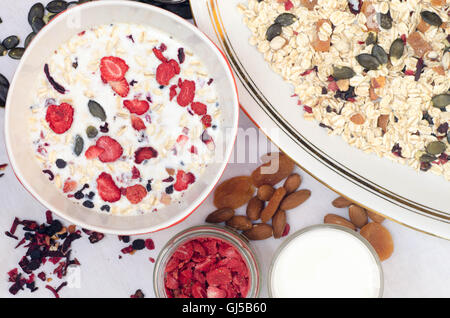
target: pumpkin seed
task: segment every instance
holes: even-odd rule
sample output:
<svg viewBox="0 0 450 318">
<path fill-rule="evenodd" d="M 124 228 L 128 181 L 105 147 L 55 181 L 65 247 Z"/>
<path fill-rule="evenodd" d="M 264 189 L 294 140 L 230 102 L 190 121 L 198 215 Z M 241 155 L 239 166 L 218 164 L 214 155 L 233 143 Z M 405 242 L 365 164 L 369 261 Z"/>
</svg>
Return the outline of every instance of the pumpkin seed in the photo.
<svg viewBox="0 0 450 318">
<path fill-rule="evenodd" d="M 92 126 L 88 126 L 86 130 L 86 135 L 87 133 L 88 138 L 94 138 L 98 135 L 98 131 L 96 127 Z"/>
<path fill-rule="evenodd" d="M 7 54 L 7 50 L 1 43 L 0 45 L 0 56 L 3 56 Z"/>
<path fill-rule="evenodd" d="M 17 36 L 13 35 L 9 36 L 2 41 L 2 45 L 8 50 L 12 49 L 16 47 L 17 47 L 20 42 L 20 40 Z"/>
<path fill-rule="evenodd" d="M 426 150 L 428 154 L 435 155 L 439 155 L 445 151 L 446 149 L 446 144 L 440 141 L 432 141 L 434 142 L 430 142 L 426 147 Z"/>
<path fill-rule="evenodd" d="M 450 145 L 450 134 L 447 134 L 447 141 Z"/>
<path fill-rule="evenodd" d="M 32 19 L 31 26 L 34 33 L 38 33 L 45 25 L 45 24 L 42 18 L 36 16 Z"/>
<path fill-rule="evenodd" d="M 369 54 L 365 53 L 364 53 L 357 56 L 356 59 L 360 65 L 369 70 L 376 70 L 380 67 L 380 63 L 377 58 Z"/>
<path fill-rule="evenodd" d="M 4 86 L 8 88 L 9 88 L 9 84 L 10 86 L 9 82 L 6 77 L 1 74 L 0 75 L 0 85 Z"/>
<path fill-rule="evenodd" d="M 67 9 L 68 4 L 66 1 L 60 0 L 55 0 L 50 2 L 49 2 L 46 7 L 47 11 L 51 12 L 52 13 L 59 13 Z"/>
<path fill-rule="evenodd" d="M 333 66 L 333 77 L 337 80 L 345 79 L 349 79 L 356 75 L 356 74 L 352 68 L 345 66 Z"/>
<path fill-rule="evenodd" d="M 281 24 L 275 23 L 268 28 L 266 34 L 266 38 L 269 42 L 274 38 L 277 36 L 281 35 L 282 31 L 282 27 Z"/>
<path fill-rule="evenodd" d="M 43 19 L 44 23 L 47 24 L 55 17 L 58 15 L 55 13 L 49 13 L 45 15 Z"/>
<path fill-rule="evenodd" d="M 398 38 L 392 43 L 389 52 L 389 54 L 391 61 L 395 61 L 399 59 L 403 56 L 405 46 L 403 40 L 400 38 Z"/>
<path fill-rule="evenodd" d="M 369 32 L 365 42 L 367 46 L 368 45 L 377 44 L 378 42 L 378 34 L 376 32 L 370 31 Z"/>
<path fill-rule="evenodd" d="M 390 12 L 389 10 L 386 14 L 380 13 L 379 18 L 379 22 L 381 27 L 384 29 L 388 30 L 392 28 L 392 24 L 393 20 L 391 16 Z"/>
<path fill-rule="evenodd" d="M 380 46 L 376 44 L 375 44 L 372 49 L 372 50 L 371 54 L 382 64 L 387 64 L 388 60 L 388 56 L 384 49 Z"/>
<path fill-rule="evenodd" d="M 102 106 L 98 103 L 96 101 L 90 100 L 88 103 L 89 110 L 91 114 L 95 117 L 99 118 L 100 120 L 105 121 L 106 119 L 106 114 Z"/>
<path fill-rule="evenodd" d="M 75 137 L 75 141 L 74 152 L 76 156 L 78 156 L 82 153 L 84 146 L 84 141 L 82 137 L 78 135 Z"/>
<path fill-rule="evenodd" d="M 24 47 L 27 48 L 33 39 L 36 35 L 36 33 L 32 32 L 26 37 L 24 44 Z"/>
<path fill-rule="evenodd" d="M 28 15 L 28 21 L 31 26 L 33 18 L 37 17 L 41 19 L 43 18 L 45 13 L 45 9 L 42 3 L 35 3 L 30 9 Z"/>
<path fill-rule="evenodd" d="M 275 23 L 277 23 L 283 26 L 288 26 L 292 24 L 298 19 L 294 14 L 288 13 L 282 13 L 275 19 Z"/>
<path fill-rule="evenodd" d="M 444 108 L 450 104 L 450 94 L 446 93 L 438 95 L 437 95 L 432 98 L 432 102 L 434 107 L 440 108 Z"/>
<path fill-rule="evenodd" d="M 0 86 L 0 107 L 5 107 L 6 101 L 6 100 L 8 93 L 9 86 L 1 85 Z"/>
<path fill-rule="evenodd" d="M 433 155 L 425 153 L 420 156 L 419 161 L 422 162 L 429 163 L 434 161 L 437 160 L 437 157 Z"/>
<path fill-rule="evenodd" d="M 422 19 L 427 23 L 434 26 L 438 26 L 442 25 L 443 22 L 439 15 L 433 12 L 429 11 L 422 11 L 421 14 Z"/>
<path fill-rule="evenodd" d="M 9 51 L 8 55 L 13 59 L 17 59 L 17 60 L 21 59 L 25 51 L 25 49 L 21 47 L 17 47 Z"/>
<path fill-rule="evenodd" d="M 70 1 L 72 2 L 68 2 L 67 9 L 73 8 L 74 7 L 78 5 L 79 3 L 76 1 Z"/>
</svg>

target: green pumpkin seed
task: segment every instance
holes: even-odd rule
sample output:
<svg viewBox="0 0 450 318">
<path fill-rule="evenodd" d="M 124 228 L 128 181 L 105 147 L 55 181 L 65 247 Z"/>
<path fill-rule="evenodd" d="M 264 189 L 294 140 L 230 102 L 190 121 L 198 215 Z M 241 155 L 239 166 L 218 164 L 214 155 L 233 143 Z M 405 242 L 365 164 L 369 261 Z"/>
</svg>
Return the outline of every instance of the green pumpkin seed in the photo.
<svg viewBox="0 0 450 318">
<path fill-rule="evenodd" d="M 450 104 L 450 94 L 446 93 L 448 94 L 443 94 L 437 95 L 432 98 L 432 102 L 434 107 L 440 108 L 444 108 Z"/>
<path fill-rule="evenodd" d="M 55 13 L 49 13 L 45 15 L 43 19 L 44 23 L 47 24 L 55 17 L 58 15 Z"/>
<path fill-rule="evenodd" d="M 443 22 L 439 15 L 433 12 L 429 11 L 422 11 L 421 14 L 422 19 L 427 23 L 434 26 L 438 26 L 442 25 Z"/>
<path fill-rule="evenodd" d="M 86 130 L 87 137 L 91 139 L 94 138 L 98 135 L 98 131 L 96 127 L 92 126 L 88 126 Z"/>
<path fill-rule="evenodd" d="M 377 58 L 369 54 L 365 53 L 364 53 L 357 56 L 356 59 L 360 65 L 369 70 L 377 70 L 380 66 L 381 65 Z"/>
<path fill-rule="evenodd" d="M 333 77 L 337 80 L 345 79 L 349 79 L 356 75 L 356 74 L 352 68 L 345 66 L 333 66 Z"/>
<path fill-rule="evenodd" d="M 24 44 L 24 47 L 27 48 L 36 35 L 36 33 L 32 32 L 26 37 Z"/>
<path fill-rule="evenodd" d="M 0 85 L 0 107 L 5 107 L 7 95 L 8 95 L 8 87 L 3 85 Z"/>
<path fill-rule="evenodd" d="M 443 153 L 446 149 L 446 144 L 440 141 L 432 141 L 434 142 L 430 142 L 426 147 L 426 150 L 428 154 L 435 155 L 439 155 Z"/>
<path fill-rule="evenodd" d="M 76 156 L 78 156 L 82 153 L 84 146 L 84 141 L 82 137 L 78 135 L 75 137 L 75 141 L 74 152 Z"/>
<path fill-rule="evenodd" d="M 298 19 L 294 14 L 288 13 L 282 13 L 275 19 L 275 23 L 277 23 L 283 26 L 288 26 L 292 24 Z"/>
<path fill-rule="evenodd" d="M 0 75 L 0 85 L 4 86 L 9 88 L 9 84 L 10 86 L 9 82 L 6 77 L 1 74 Z"/>
<path fill-rule="evenodd" d="M 95 117 L 99 118 L 100 120 L 105 121 L 106 119 L 106 114 L 102 106 L 98 103 L 96 101 L 90 100 L 88 103 L 89 110 L 91 114 Z"/>
<path fill-rule="evenodd" d="M 405 46 L 403 40 L 400 38 L 398 38 L 392 43 L 389 52 L 389 54 L 391 61 L 395 61 L 399 59 L 403 56 Z"/>
<path fill-rule="evenodd" d="M 393 20 L 391 16 L 390 11 L 389 11 L 385 14 L 380 13 L 379 20 L 380 26 L 384 29 L 388 30 L 392 28 L 392 24 Z"/>
<path fill-rule="evenodd" d="M 9 36 L 2 41 L 2 45 L 8 50 L 12 49 L 16 47 L 17 47 L 20 42 L 20 40 L 17 36 L 13 35 Z"/>
<path fill-rule="evenodd" d="M 420 156 L 419 161 L 422 162 L 429 163 L 434 161 L 437 160 L 437 157 L 433 155 L 425 153 Z"/>
<path fill-rule="evenodd" d="M 25 51 L 25 49 L 20 47 L 13 48 L 15 49 L 10 50 L 8 54 L 10 58 L 19 60 L 20 59 L 21 59 Z"/>
<path fill-rule="evenodd" d="M 367 46 L 368 45 L 377 44 L 378 42 L 378 34 L 376 32 L 370 31 L 369 31 L 365 42 Z"/>
<path fill-rule="evenodd" d="M 382 64 L 387 64 L 388 60 L 388 56 L 384 49 L 380 46 L 376 44 L 375 44 L 372 49 L 371 54 Z"/>
<path fill-rule="evenodd" d="M 274 38 L 277 36 L 281 35 L 282 31 L 282 27 L 281 24 L 275 23 L 268 28 L 266 34 L 266 38 L 269 42 Z"/>
<path fill-rule="evenodd" d="M 28 21 L 31 26 L 33 18 L 37 17 L 41 19 L 43 18 L 45 13 L 45 9 L 42 3 L 35 3 L 30 9 L 28 15 Z"/>
<path fill-rule="evenodd" d="M 51 12 L 52 13 L 59 13 L 67 9 L 68 3 L 65 1 L 59 0 L 55 0 L 50 2 L 49 2 L 46 7 L 47 11 Z"/>
<path fill-rule="evenodd" d="M 45 25 L 45 24 L 42 18 L 36 16 L 32 19 L 31 26 L 34 33 L 38 33 Z"/>
<path fill-rule="evenodd" d="M 0 56 L 2 56 L 6 55 L 8 50 L 1 44 L 0 45 Z"/>
</svg>

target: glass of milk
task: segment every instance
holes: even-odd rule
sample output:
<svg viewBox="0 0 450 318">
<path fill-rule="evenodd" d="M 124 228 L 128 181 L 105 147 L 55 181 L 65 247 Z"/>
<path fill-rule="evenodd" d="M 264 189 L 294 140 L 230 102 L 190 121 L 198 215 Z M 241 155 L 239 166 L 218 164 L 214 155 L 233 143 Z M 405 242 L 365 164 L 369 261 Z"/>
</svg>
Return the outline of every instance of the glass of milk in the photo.
<svg viewBox="0 0 450 318">
<path fill-rule="evenodd" d="M 270 297 L 281 298 L 359 298 L 381 297 L 383 292 L 383 274 L 380 261 L 376 252 L 367 240 L 356 232 L 342 226 L 326 224 L 307 227 L 293 234 L 283 242 L 276 252 L 269 270 L 269 280 L 268 284 Z"/>
</svg>

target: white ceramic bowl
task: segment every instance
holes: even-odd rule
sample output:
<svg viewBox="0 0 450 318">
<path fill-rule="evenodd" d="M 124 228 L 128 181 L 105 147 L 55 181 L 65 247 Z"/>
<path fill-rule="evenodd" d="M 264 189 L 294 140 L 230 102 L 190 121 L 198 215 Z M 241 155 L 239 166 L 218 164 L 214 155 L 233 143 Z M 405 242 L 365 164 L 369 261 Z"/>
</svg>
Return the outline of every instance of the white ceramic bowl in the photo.
<svg viewBox="0 0 450 318">
<path fill-rule="evenodd" d="M 228 63 L 217 47 L 200 31 L 188 22 L 167 11 L 149 5 L 125 1 L 98 1 L 84 4 L 71 9 L 59 15 L 39 33 L 27 49 L 12 81 L 6 107 L 5 136 L 8 155 L 13 169 L 18 179 L 31 194 L 45 206 L 60 216 L 80 226 L 105 233 L 128 235 L 157 231 L 179 223 L 192 213 L 205 199 L 218 181 L 225 168 L 232 151 L 237 131 L 239 106 L 236 85 Z M 139 216 L 114 216 L 97 213 L 67 199 L 48 179 L 35 160 L 26 119 L 30 113 L 28 108 L 32 103 L 31 96 L 38 74 L 43 71 L 45 61 L 58 46 L 76 34 L 92 26 L 119 22 L 149 25 L 172 35 L 180 41 L 193 48 L 214 77 L 223 111 L 223 121 L 221 138 L 215 140 L 217 156 L 215 161 L 210 164 L 198 181 L 186 192 L 182 203 L 168 206 L 158 212 Z"/>
</svg>

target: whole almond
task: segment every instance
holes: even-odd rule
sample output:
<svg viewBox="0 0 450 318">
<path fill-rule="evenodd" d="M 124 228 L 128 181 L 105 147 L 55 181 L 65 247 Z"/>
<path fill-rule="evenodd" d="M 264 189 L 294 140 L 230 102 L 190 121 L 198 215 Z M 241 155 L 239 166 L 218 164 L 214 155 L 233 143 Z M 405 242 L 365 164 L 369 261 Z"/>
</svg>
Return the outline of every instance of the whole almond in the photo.
<svg viewBox="0 0 450 318">
<path fill-rule="evenodd" d="M 269 201 L 267 205 L 263 210 L 261 213 L 261 222 L 266 223 L 271 219 L 278 209 L 281 201 L 282 201 L 286 193 L 286 191 L 283 187 L 279 187 L 281 188 L 276 189 L 272 197 Z"/>
<path fill-rule="evenodd" d="M 375 213 L 376 212 L 367 211 L 369 218 L 373 221 L 377 223 L 382 223 L 385 219 L 382 215 Z"/>
<path fill-rule="evenodd" d="M 337 208 L 342 208 L 349 207 L 352 203 L 352 202 L 345 198 L 341 196 L 332 201 L 332 205 Z"/>
<path fill-rule="evenodd" d="M 264 205 L 264 202 L 259 199 L 259 198 L 255 196 L 255 197 L 252 198 L 248 203 L 246 211 L 247 216 L 249 219 L 254 221 L 259 219 L 260 217 L 260 215 Z"/>
<path fill-rule="evenodd" d="M 353 230 L 357 230 L 356 229 L 355 225 L 346 219 L 338 215 L 334 214 L 327 214 L 324 218 L 324 223 L 328 224 L 332 224 L 344 226 Z"/>
<path fill-rule="evenodd" d="M 239 230 L 243 231 L 248 230 L 252 228 L 252 224 L 250 220 L 245 216 L 240 215 L 236 215 L 229 219 L 230 220 L 226 221 L 226 225 L 236 229 Z"/>
<path fill-rule="evenodd" d="M 252 172 L 251 178 L 252 176 L 253 183 L 257 188 L 265 184 L 274 186 L 275 185 L 287 177 L 291 174 L 294 168 L 294 163 L 285 153 L 276 153 L 270 155 L 272 159 L 268 162 L 262 165 Z"/>
<path fill-rule="evenodd" d="M 269 201 L 275 191 L 275 189 L 270 185 L 263 185 L 258 188 L 257 195 L 258 198 L 263 201 Z"/>
<path fill-rule="evenodd" d="M 298 191 L 293 193 L 289 195 L 284 198 L 280 205 L 280 209 L 287 211 L 288 210 L 295 208 L 305 202 L 311 195 L 311 191 L 309 190 L 300 190 Z"/>
<path fill-rule="evenodd" d="M 365 209 L 361 207 L 354 204 L 353 204 L 349 206 L 349 217 L 351 221 L 357 228 L 361 228 L 368 223 L 368 215 Z"/>
<path fill-rule="evenodd" d="M 272 221 L 273 233 L 274 238 L 280 238 L 282 235 L 286 226 L 286 212 L 283 210 L 278 210 L 273 217 Z"/>
<path fill-rule="evenodd" d="M 215 211 L 211 213 L 207 216 L 206 221 L 208 223 L 219 223 L 227 221 L 233 217 L 235 213 L 234 209 L 228 208 L 223 208 Z"/>
<path fill-rule="evenodd" d="M 293 174 L 292 174 L 288 177 L 283 185 L 286 190 L 286 194 L 290 194 L 294 192 L 298 189 L 300 185 L 302 180 L 300 175 L 295 173 Z"/>
<path fill-rule="evenodd" d="M 247 237 L 248 239 L 253 240 L 263 240 L 271 237 L 273 233 L 273 231 L 272 226 L 262 223 L 258 223 L 260 224 L 254 224 L 252 228 L 243 232 L 243 235 Z"/>
<path fill-rule="evenodd" d="M 391 235 L 388 230 L 379 223 L 371 222 L 366 225 L 361 229 L 360 234 L 369 241 L 369 243 L 373 246 L 379 257 L 382 262 L 387 259 L 393 254 L 394 246 L 393 241 Z"/>
</svg>

